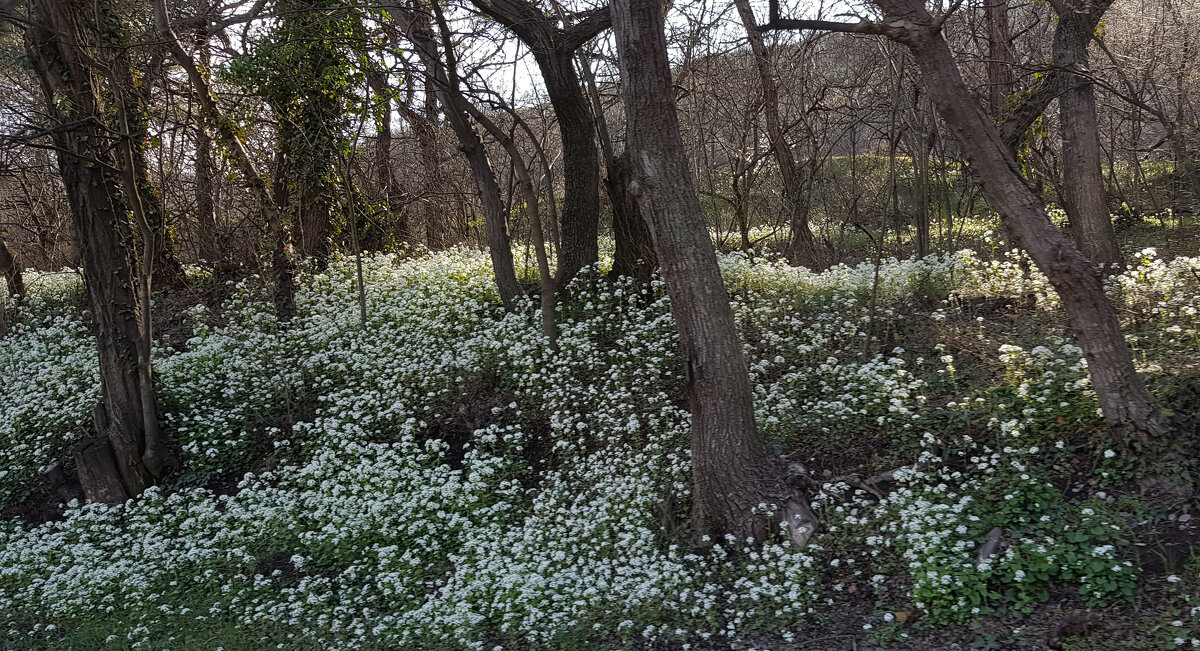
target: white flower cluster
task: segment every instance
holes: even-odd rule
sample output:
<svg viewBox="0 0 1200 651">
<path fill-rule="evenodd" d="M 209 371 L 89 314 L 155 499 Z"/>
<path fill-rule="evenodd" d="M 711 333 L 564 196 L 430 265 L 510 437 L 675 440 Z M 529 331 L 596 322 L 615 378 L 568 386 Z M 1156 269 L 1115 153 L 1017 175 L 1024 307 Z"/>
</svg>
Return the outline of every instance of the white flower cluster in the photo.
<svg viewBox="0 0 1200 651">
<path fill-rule="evenodd" d="M 953 432 L 937 437 L 932 417 L 949 413 L 926 398 L 931 383 L 954 373 L 954 355 L 929 362 L 893 345 L 913 299 L 974 286 L 1020 295 L 1030 281 L 1014 267 L 992 266 L 965 255 L 883 263 L 876 286 L 874 266 L 838 267 L 821 274 L 739 254 L 720 256 L 755 383 L 757 416 L 766 436 L 785 443 L 801 432 L 837 442 L 864 432 L 906 442 L 921 451 L 882 497 L 845 484 L 826 485 L 813 503 L 827 524 L 813 547 L 725 539 L 701 555 L 691 548 L 687 507 L 691 485 L 689 414 L 681 401 L 677 335 L 662 284 L 578 282 L 558 309 L 559 351 L 550 352 L 534 307 L 511 315 L 500 309 L 486 254 L 459 248 L 414 259 L 382 255 L 364 261 L 369 321 L 360 325 L 351 262 L 338 260 L 324 273 L 304 278 L 293 323 L 277 323 L 254 278 L 237 288 L 217 328 L 203 309 L 193 310 L 194 336 L 181 350 L 155 350 L 165 427 L 196 481 L 271 458 L 232 490 L 156 489 L 123 506 L 72 506 L 63 520 L 38 526 L 0 524 L 0 642 L 17 647 L 213 647 L 576 648 L 589 644 L 723 646 L 766 633 L 787 640 L 815 607 L 828 603 L 852 580 L 881 590 L 896 573 L 924 609 L 967 615 L 996 603 L 1005 585 L 1025 596 L 1066 575 L 1090 593 L 1115 594 L 1135 578 L 1106 536 L 1074 541 L 1046 522 L 1064 507 L 1036 469 L 1035 457 L 1061 453 L 1035 431 L 1040 419 L 1091 404 L 1079 350 L 1064 340 L 1001 351 L 1019 409 L 995 408 L 990 428 L 1003 445 L 998 450 Z M 94 347 L 82 321 L 31 315 L 0 342 L 0 484 L 7 501 L 77 438 L 98 395 Z M 976 559 L 976 546 L 994 525 L 1022 532 L 991 559 Z M 1102 529 L 1108 520 L 1076 510 L 1069 517 Z"/>
</svg>

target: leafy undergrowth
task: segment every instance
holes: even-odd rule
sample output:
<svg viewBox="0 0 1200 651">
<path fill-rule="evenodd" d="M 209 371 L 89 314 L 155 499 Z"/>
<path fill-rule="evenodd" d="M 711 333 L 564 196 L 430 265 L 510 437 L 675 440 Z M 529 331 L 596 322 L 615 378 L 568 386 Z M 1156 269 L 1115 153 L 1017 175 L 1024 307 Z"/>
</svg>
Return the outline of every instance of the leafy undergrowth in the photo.
<svg viewBox="0 0 1200 651">
<path fill-rule="evenodd" d="M 217 319 L 211 307 L 187 310 L 192 338 L 156 350 L 160 405 L 183 468 L 174 481 L 122 506 L 69 504 L 60 516 L 38 525 L 14 516 L 0 524 L 0 641 L 11 648 L 545 648 L 933 648 L 954 642 L 978 648 L 1040 647 L 1048 630 L 1076 649 L 1117 635 L 1111 623 L 1063 631 L 1057 613 L 1086 608 L 1147 632 L 1148 648 L 1191 646 L 1200 633 L 1200 559 L 1185 551 L 1192 540 L 1183 498 L 1145 489 L 1147 478 L 1173 488 L 1191 483 L 1187 465 L 1147 469 L 1133 450 L 1105 437 L 1079 348 L 1064 334 L 1053 291 L 1014 255 L 987 262 L 971 254 L 884 263 L 880 269 L 841 266 L 819 274 L 735 253 L 721 259 L 750 362 L 760 430 L 777 452 L 810 469 L 813 503 L 824 524 L 814 544 L 799 550 L 783 540 L 724 540 L 700 553 L 690 543 L 688 422 L 668 301 L 661 286 L 580 279 L 559 311 L 559 352 L 549 352 L 533 308 L 506 316 L 499 307 L 485 254 L 457 250 L 410 259 L 378 256 L 365 264 L 369 321 L 360 325 L 350 263 L 304 278 L 296 321 L 278 324 L 256 277 L 231 287 Z M 38 468 L 66 455 L 87 426 L 98 389 L 87 325 L 68 309 L 71 285 L 64 279 L 30 300 L 0 350 L 0 504 L 17 505 L 36 489 Z M 1192 451 L 1195 407 L 1200 403 L 1199 258 L 1160 259 L 1143 250 L 1133 268 L 1111 283 L 1139 359 L 1180 425 L 1179 456 Z"/>
</svg>

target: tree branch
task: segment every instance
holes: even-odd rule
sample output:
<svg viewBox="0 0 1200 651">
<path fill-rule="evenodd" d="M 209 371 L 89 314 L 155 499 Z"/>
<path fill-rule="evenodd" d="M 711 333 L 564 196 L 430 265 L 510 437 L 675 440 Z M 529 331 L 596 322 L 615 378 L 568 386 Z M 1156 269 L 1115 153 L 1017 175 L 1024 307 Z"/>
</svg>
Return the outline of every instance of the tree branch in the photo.
<svg viewBox="0 0 1200 651">
<path fill-rule="evenodd" d="M 560 35 L 556 42 L 556 46 L 566 52 L 573 52 L 584 43 L 593 38 L 601 32 L 612 26 L 610 8 L 606 5 L 601 8 L 573 15 L 581 17 L 578 21 L 560 31 Z"/>
</svg>

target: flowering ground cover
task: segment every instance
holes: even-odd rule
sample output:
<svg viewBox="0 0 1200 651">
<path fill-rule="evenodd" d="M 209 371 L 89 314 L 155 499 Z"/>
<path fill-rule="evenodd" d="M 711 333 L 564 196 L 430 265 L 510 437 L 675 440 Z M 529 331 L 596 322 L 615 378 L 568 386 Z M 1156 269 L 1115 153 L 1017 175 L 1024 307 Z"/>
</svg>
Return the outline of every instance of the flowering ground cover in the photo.
<svg viewBox="0 0 1200 651">
<path fill-rule="evenodd" d="M 67 504 L 47 517 L 29 518 L 22 505 L 40 498 L 38 469 L 68 454 L 85 429 L 98 394 L 93 343 L 72 299 L 80 290 L 71 275 L 35 276 L 25 305 L 7 305 L 11 329 L 0 341 L 0 504 L 0 644 L 8 648 L 134 648 L 691 649 L 936 648 L 955 643 L 974 648 L 1163 648 L 1200 646 L 1200 555 L 1192 556 L 1187 496 L 1200 402 L 1200 257 L 1161 258 L 1147 248 L 1110 284 L 1139 362 L 1179 429 L 1176 448 L 1154 466 L 1104 433 L 1080 350 L 1065 332 L 1052 288 L 1014 253 L 985 259 L 971 252 L 814 272 L 739 253 L 720 258 L 750 362 L 760 431 L 777 453 L 808 469 L 822 530 L 805 549 L 779 540 L 723 540 L 699 552 L 689 535 L 689 424 L 668 301 L 660 283 L 610 282 L 585 273 L 558 307 L 559 351 L 549 350 L 534 306 L 513 315 L 501 310 L 485 253 L 457 250 L 402 258 L 383 254 L 365 261 L 368 323 L 359 324 L 352 260 L 303 277 L 297 320 L 280 325 L 258 278 L 243 279 L 222 304 L 186 311 L 191 337 L 156 350 L 159 401 L 182 468 L 175 480 L 121 506 Z"/>
</svg>

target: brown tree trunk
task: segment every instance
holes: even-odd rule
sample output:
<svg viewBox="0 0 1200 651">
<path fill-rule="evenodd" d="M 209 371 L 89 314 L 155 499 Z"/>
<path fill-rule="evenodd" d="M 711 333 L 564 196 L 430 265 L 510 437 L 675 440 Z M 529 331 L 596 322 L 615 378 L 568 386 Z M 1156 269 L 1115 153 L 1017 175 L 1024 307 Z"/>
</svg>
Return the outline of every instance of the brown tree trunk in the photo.
<svg viewBox="0 0 1200 651">
<path fill-rule="evenodd" d="M 25 34 L 26 49 L 44 92 L 48 110 L 58 127 L 52 131 L 60 170 L 69 200 L 97 337 L 103 402 L 95 409 L 96 438 L 89 439 L 75 451 L 80 480 L 88 500 L 117 503 L 140 494 L 154 479 L 146 464 L 146 417 L 157 418 L 152 405 L 143 406 L 143 396 L 153 395 L 139 371 L 139 349 L 143 335 L 130 255 L 124 244 L 133 235 L 126 218 L 127 197 L 123 196 L 110 140 L 99 80 L 81 56 L 84 47 L 98 43 L 97 28 L 87 22 L 92 3 L 75 0 L 33 0 L 29 2 L 30 24 Z"/>
<path fill-rule="evenodd" d="M 200 258 L 212 265 L 225 258 L 224 249 L 221 245 L 216 218 L 214 191 L 215 168 L 212 151 L 212 139 L 202 125 L 196 125 L 195 195 L 199 250 Z"/>
<path fill-rule="evenodd" d="M 1072 0 L 1054 0 L 1052 4 L 1058 15 L 1053 44 L 1054 65 L 1070 73 L 1066 89 L 1059 98 L 1062 137 L 1063 199 L 1074 239 L 1081 253 L 1094 264 L 1113 270 L 1121 264 L 1123 260 L 1105 200 L 1095 94 L 1093 84 L 1078 73 L 1088 70 L 1088 46 L 1100 19 L 1112 0 L 1103 0 L 1077 8 Z"/>
<path fill-rule="evenodd" d="M 195 187 L 196 214 L 198 233 L 198 245 L 200 258 L 212 265 L 225 257 L 217 226 L 214 193 L 216 172 L 213 160 L 212 139 L 202 123 L 195 126 L 196 138 Z M 211 66 L 211 49 L 206 30 L 200 30 L 196 38 L 201 69 L 205 75 Z"/>
<path fill-rule="evenodd" d="M 11 252 L 1 233 L 0 236 L 0 273 L 4 278 L 9 297 L 20 297 L 25 295 L 25 288 L 22 270 L 15 257 Z"/>
<path fill-rule="evenodd" d="M 410 37 L 419 50 L 426 66 L 432 66 L 433 76 L 438 85 L 440 99 L 447 119 L 460 143 L 460 149 L 467 159 L 480 197 L 497 287 L 505 309 L 512 311 L 518 308 L 524 295 L 516 276 L 505 212 L 500 195 L 500 191 L 481 139 L 469 122 L 467 100 L 461 93 L 451 32 L 443 17 L 437 0 L 431 0 L 431 6 L 439 24 L 445 61 L 434 59 L 438 50 L 428 18 L 423 12 L 414 12 Z"/>
<path fill-rule="evenodd" d="M 882 32 L 908 46 L 922 72 L 928 90 L 942 118 L 959 143 L 991 206 L 999 212 L 1017 246 L 1026 250 L 1057 291 L 1088 362 L 1090 374 L 1106 422 L 1116 430 L 1135 430 L 1143 439 L 1164 433 L 1159 411 L 1134 368 L 1131 352 L 1120 330 L 1117 316 L 1092 265 L 1050 221 L 1039 199 L 1021 177 L 1016 160 L 997 130 L 963 83 L 960 73 L 937 22 L 918 0 L 874 0 L 886 13 Z"/>
<path fill-rule="evenodd" d="M 392 166 L 391 152 L 392 146 L 392 99 L 386 76 L 383 71 L 374 71 L 368 75 L 368 82 L 376 98 L 377 106 L 376 110 L 377 118 L 375 148 L 374 146 L 376 180 L 375 185 L 375 198 L 383 203 L 389 214 L 395 216 L 395 239 L 401 243 L 409 243 L 413 240 L 406 213 L 394 211 L 397 204 L 395 175 Z"/>
<path fill-rule="evenodd" d="M 759 75 L 763 100 L 763 108 L 769 142 L 779 168 L 785 203 L 789 212 L 791 231 L 791 241 L 786 255 L 791 263 L 816 268 L 822 265 L 821 256 L 809 222 L 811 209 L 804 191 L 804 178 L 787 141 L 780 118 L 778 92 L 772 63 L 748 0 L 734 0 L 754 56 Z"/>
<path fill-rule="evenodd" d="M 1007 114 L 1007 98 L 1013 91 L 1011 31 L 1009 25 L 1007 0 L 985 0 L 985 12 L 988 30 L 988 53 L 987 70 L 990 108 L 993 118 L 999 118 Z"/>
<path fill-rule="evenodd" d="M 748 369 L 729 302 L 689 170 L 673 98 L 661 4 L 639 0 L 614 0 L 611 5 L 629 129 L 629 149 L 634 165 L 634 193 L 651 228 L 679 333 L 692 418 L 693 522 L 697 535 L 719 536 L 731 534 L 743 542 L 749 536 L 762 541 L 774 528 L 771 521 L 755 508 L 762 504 L 783 505 L 787 493 L 780 482 L 782 471 L 757 435 Z"/>
<path fill-rule="evenodd" d="M 545 15 L 540 8 L 528 0 L 471 0 L 482 12 L 511 30 L 530 50 L 541 73 L 558 123 L 563 151 L 564 203 L 561 215 L 561 244 L 558 256 L 558 274 L 563 284 L 570 281 L 582 268 L 598 261 L 599 187 L 599 160 L 594 138 L 595 125 L 574 66 L 573 53 L 587 40 L 609 26 L 608 12 L 602 10 L 589 12 L 575 23 L 558 28 L 558 19 Z"/>
<path fill-rule="evenodd" d="M 425 243 L 430 249 L 438 250 L 450 245 L 447 226 L 444 222 L 449 216 L 450 212 L 439 196 L 443 190 L 441 158 L 438 146 L 438 135 L 437 122 L 438 110 L 437 99 L 438 91 L 436 82 L 432 79 L 430 71 L 423 78 L 424 99 L 422 112 L 410 111 L 406 113 L 410 121 L 417 140 L 422 165 L 424 202 L 422 212 L 425 229 Z"/>
</svg>

